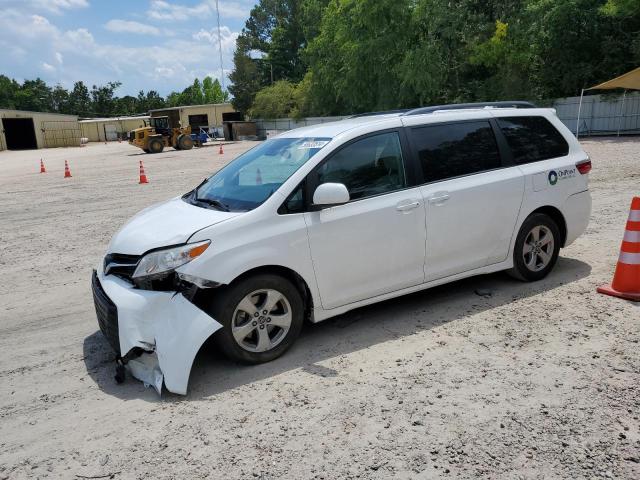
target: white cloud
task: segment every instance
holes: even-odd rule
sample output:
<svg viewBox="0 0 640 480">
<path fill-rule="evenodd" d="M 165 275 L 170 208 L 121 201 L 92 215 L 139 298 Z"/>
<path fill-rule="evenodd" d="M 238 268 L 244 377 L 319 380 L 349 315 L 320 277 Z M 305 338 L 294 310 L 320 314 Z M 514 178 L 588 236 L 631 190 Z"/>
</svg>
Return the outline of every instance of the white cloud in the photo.
<svg viewBox="0 0 640 480">
<path fill-rule="evenodd" d="M 2 1 L 4 8 L 15 8 L 24 11 L 32 11 L 45 12 L 57 14 L 61 14 L 66 10 L 71 10 L 81 8 L 86 8 L 90 5 L 87 0 L 4 0 Z"/>
<path fill-rule="evenodd" d="M 175 73 L 173 68 L 167 67 L 156 67 L 155 70 L 156 74 L 158 74 L 158 76 L 165 77 L 172 77 Z"/>
<path fill-rule="evenodd" d="M 80 48 L 85 49 L 93 44 L 94 44 L 94 38 L 92 34 L 85 28 L 80 28 L 76 30 L 69 30 L 64 33 L 64 37 L 72 43 L 74 49 Z"/>
<path fill-rule="evenodd" d="M 139 90 L 155 89 L 164 95 L 173 90 L 180 91 L 193 82 L 195 77 L 202 79 L 208 74 L 222 80 L 217 44 L 217 29 L 192 31 L 172 28 L 176 35 L 170 39 L 160 27 L 161 35 L 152 41 L 135 42 L 123 35 L 114 35 L 104 43 L 101 36 L 94 36 L 89 29 L 77 24 L 71 29 L 60 29 L 45 16 L 10 8 L 0 16 L 0 51 L 5 52 L 0 57 L 0 71 L 11 77 L 32 79 L 39 76 L 49 84 L 61 84 L 67 88 L 72 88 L 74 82 L 82 80 L 87 86 L 104 84 L 109 81 L 122 81 L 123 87 L 116 93 L 120 95 L 134 94 Z M 225 84 L 229 84 L 227 75 L 232 66 L 233 53 L 238 32 L 224 25 L 221 29 Z"/>
<path fill-rule="evenodd" d="M 221 26 L 220 30 L 221 42 L 223 50 L 234 52 L 233 51 L 239 32 L 232 32 L 227 26 Z M 214 28 L 210 30 L 202 29 L 192 35 L 192 39 L 199 41 L 205 41 L 218 47 L 218 37 L 217 28 Z"/>
<path fill-rule="evenodd" d="M 145 24 L 135 21 L 130 21 L 119 19 L 112 19 L 105 24 L 106 29 L 113 32 L 122 32 L 146 35 L 160 35 L 160 29 L 151 25 Z"/>
<path fill-rule="evenodd" d="M 45 8 L 55 12 L 63 10 L 69 10 L 79 8 L 85 8 L 89 6 L 88 0 L 33 0 L 33 3 L 42 8 Z"/>
<path fill-rule="evenodd" d="M 188 6 L 163 0 L 152 0 L 149 8 L 147 12 L 148 16 L 156 20 L 167 21 L 180 21 L 193 20 L 199 18 L 208 18 L 216 14 L 216 4 L 215 0 L 207 0 L 193 6 Z M 251 7 L 256 3 L 252 0 L 229 1 L 223 0 L 218 1 L 219 6 L 221 21 L 231 18 L 238 19 L 244 19 L 248 18 Z"/>
<path fill-rule="evenodd" d="M 153 19 L 165 21 L 183 21 L 194 17 L 205 16 L 209 16 L 211 12 L 210 6 L 206 3 L 197 4 L 195 7 L 188 7 L 184 5 L 175 4 L 162 0 L 153 0 L 147 13 Z"/>
<path fill-rule="evenodd" d="M 248 18 L 251 8 L 258 2 L 251 0 L 239 1 L 227 1 L 219 0 L 219 6 L 221 19 L 228 18 L 234 18 L 243 20 Z M 212 6 L 213 11 L 215 11 L 215 0 L 209 2 Z"/>
</svg>

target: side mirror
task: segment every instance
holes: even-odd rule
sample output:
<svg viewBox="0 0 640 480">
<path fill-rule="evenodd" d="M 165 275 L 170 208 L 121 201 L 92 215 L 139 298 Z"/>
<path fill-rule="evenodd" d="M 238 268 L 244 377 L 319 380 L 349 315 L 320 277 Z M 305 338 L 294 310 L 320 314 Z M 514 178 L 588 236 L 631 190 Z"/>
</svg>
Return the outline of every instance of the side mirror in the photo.
<svg viewBox="0 0 640 480">
<path fill-rule="evenodd" d="M 323 183 L 316 188 L 313 197 L 313 208 L 318 209 L 327 208 L 333 206 L 341 205 L 349 202 L 350 198 L 349 192 L 344 184 L 338 183 Z"/>
</svg>

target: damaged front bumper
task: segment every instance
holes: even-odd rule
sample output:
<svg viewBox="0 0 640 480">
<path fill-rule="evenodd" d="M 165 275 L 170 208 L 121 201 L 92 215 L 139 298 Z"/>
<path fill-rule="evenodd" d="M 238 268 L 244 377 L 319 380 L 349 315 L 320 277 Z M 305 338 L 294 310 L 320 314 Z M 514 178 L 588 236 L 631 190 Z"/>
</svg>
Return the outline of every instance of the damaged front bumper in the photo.
<svg viewBox="0 0 640 480">
<path fill-rule="evenodd" d="M 122 358 L 131 374 L 146 384 L 153 385 L 160 395 L 163 381 L 167 389 L 173 393 L 185 395 L 187 391 L 189 376 L 194 359 L 202 344 L 215 332 L 223 326 L 192 303 L 180 292 L 155 291 L 139 289 L 114 275 L 104 275 L 100 267 L 93 275 L 92 286 L 98 320 L 101 330 L 118 355 Z"/>
</svg>

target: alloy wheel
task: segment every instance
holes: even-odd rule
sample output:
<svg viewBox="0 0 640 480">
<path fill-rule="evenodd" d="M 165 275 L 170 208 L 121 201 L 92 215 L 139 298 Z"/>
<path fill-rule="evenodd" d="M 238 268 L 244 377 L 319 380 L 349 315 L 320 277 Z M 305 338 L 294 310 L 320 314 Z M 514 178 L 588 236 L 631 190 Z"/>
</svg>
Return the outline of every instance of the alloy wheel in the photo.
<svg viewBox="0 0 640 480">
<path fill-rule="evenodd" d="M 282 293 L 272 289 L 255 290 L 245 296 L 238 304 L 232 317 L 231 329 L 233 337 L 239 346 L 245 350 L 252 352 L 265 352 L 274 348 L 283 341 L 291 327 L 292 321 L 292 315 L 290 303 Z"/>
<path fill-rule="evenodd" d="M 554 239 L 553 234 L 549 228 L 543 225 L 539 225 L 532 228 L 530 232 L 526 236 L 523 247 L 523 255 L 525 267 L 533 272 L 537 272 L 542 270 L 547 267 L 553 258 L 554 248 Z"/>
</svg>

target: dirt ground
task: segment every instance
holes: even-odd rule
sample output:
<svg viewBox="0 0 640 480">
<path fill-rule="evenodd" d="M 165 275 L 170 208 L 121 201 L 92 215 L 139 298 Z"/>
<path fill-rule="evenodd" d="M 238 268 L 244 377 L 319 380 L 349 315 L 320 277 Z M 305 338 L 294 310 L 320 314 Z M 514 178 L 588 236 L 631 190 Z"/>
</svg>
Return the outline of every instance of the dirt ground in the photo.
<svg viewBox="0 0 640 480">
<path fill-rule="evenodd" d="M 640 138 L 585 140 L 584 145 L 594 162 L 591 185 L 594 203 L 588 232 L 563 251 L 556 268 L 548 278 L 535 284 L 519 283 L 502 274 L 482 276 L 364 308 L 316 325 L 307 325 L 296 345 L 284 357 L 266 365 L 250 367 L 231 364 L 207 346 L 196 359 L 187 398 L 165 393 L 162 398 L 131 378 L 122 386 L 113 381 L 113 355 L 98 329 L 90 289 L 91 269 L 100 261 L 111 235 L 134 213 L 152 203 L 183 193 L 252 144 L 227 145 L 222 157 L 214 147 L 146 156 L 127 144 L 99 144 L 81 148 L 0 153 L 0 478 L 92 478 L 139 479 L 200 478 L 329 479 L 534 478 L 640 478 L 640 305 L 596 294 L 595 287 L 611 280 L 632 195 L 640 195 Z M 150 184 L 138 185 L 138 162 L 143 158 Z M 69 160 L 73 178 L 63 179 L 64 159 Z M 37 174 L 41 156 L 49 172 Z"/>
</svg>

